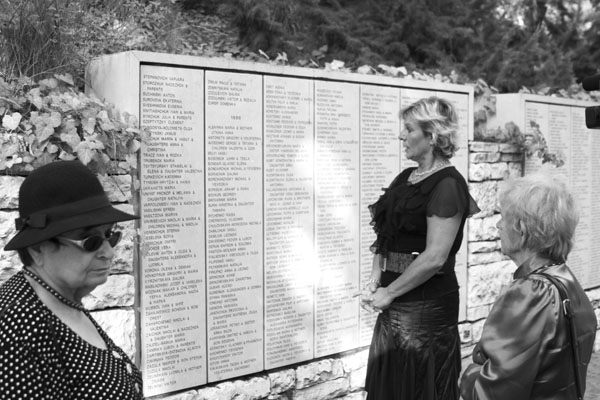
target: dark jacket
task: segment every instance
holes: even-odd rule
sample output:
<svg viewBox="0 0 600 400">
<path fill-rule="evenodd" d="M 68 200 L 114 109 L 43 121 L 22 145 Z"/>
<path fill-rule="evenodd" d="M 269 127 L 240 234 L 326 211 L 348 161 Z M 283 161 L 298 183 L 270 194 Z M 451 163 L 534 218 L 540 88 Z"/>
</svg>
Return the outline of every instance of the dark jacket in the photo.
<svg viewBox="0 0 600 400">
<path fill-rule="evenodd" d="M 568 324 L 562 311 L 560 297 L 557 289 L 549 280 L 523 265 L 514 274 L 514 281 L 497 299 L 484 325 L 481 339 L 473 354 L 474 362 L 466 369 L 461 382 L 461 393 L 466 400 L 477 399 L 485 400 L 500 399 L 520 400 L 525 399 L 535 400 L 550 399 L 556 400 L 577 399 Z M 578 337 L 580 361 L 579 370 L 585 388 L 585 377 L 593 348 L 597 323 L 593 308 L 586 294 L 568 267 L 562 264 L 546 267 L 539 270 L 558 278 L 566 287 L 574 311 Z"/>
</svg>

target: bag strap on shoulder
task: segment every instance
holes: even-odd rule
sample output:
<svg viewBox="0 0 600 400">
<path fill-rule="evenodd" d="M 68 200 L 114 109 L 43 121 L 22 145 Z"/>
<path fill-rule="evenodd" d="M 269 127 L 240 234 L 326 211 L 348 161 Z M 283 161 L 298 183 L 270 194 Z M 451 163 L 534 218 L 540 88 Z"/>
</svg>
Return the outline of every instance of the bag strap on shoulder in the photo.
<svg viewBox="0 0 600 400">
<path fill-rule="evenodd" d="M 579 372 L 580 359 L 579 354 L 579 348 L 577 338 L 577 333 L 574 319 L 574 315 L 571 307 L 571 303 L 565 286 L 559 279 L 547 273 L 538 271 L 534 274 L 542 275 L 552 283 L 557 288 L 561 300 L 562 310 L 569 326 L 569 336 L 571 345 L 573 366 L 577 396 L 577 400 L 583 400 L 583 386 Z"/>
</svg>

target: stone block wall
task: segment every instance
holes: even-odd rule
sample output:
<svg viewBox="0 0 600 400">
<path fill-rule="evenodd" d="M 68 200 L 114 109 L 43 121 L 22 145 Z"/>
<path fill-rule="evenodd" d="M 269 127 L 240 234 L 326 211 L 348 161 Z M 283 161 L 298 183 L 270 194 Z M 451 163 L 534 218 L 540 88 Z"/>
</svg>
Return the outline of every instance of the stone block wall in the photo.
<svg viewBox="0 0 600 400">
<path fill-rule="evenodd" d="M 498 197 L 499 190 L 505 180 L 522 176 L 522 154 L 516 145 L 482 142 L 471 142 L 469 146 L 469 191 L 478 204 L 481 211 L 470 218 L 467 223 L 468 250 L 467 293 L 467 307 L 466 320 L 460 324 L 461 339 L 463 344 L 463 356 L 469 357 L 473 347 L 480 338 L 483 324 L 496 298 L 504 286 L 510 283 L 516 265 L 500 252 L 501 247 L 496 223 L 500 220 Z"/>
<path fill-rule="evenodd" d="M 480 142 L 471 142 L 469 148 L 469 186 L 471 194 L 477 202 L 482 211 L 468 220 L 468 238 L 469 244 L 467 282 L 467 306 L 466 321 L 461 322 L 460 327 L 463 357 L 470 357 L 472 349 L 480 338 L 484 322 L 496 298 L 503 288 L 512 281 L 512 275 L 516 269 L 516 265 L 500 251 L 500 241 L 496 225 L 500 217 L 498 194 L 505 180 L 522 176 L 522 164 L 523 156 L 517 147 L 507 144 Z M 600 322 L 600 288 L 586 291 L 595 308 L 597 317 Z M 600 350 L 600 332 L 596 338 L 595 351 Z"/>
<path fill-rule="evenodd" d="M 469 188 L 482 211 L 468 220 L 468 238 L 469 246 L 467 280 L 467 308 L 466 319 L 459 324 L 464 362 L 468 363 L 473 347 L 480 337 L 483 325 L 493 303 L 504 286 L 511 282 L 516 265 L 501 253 L 498 232 L 496 225 L 499 219 L 498 192 L 505 179 L 522 176 L 522 153 L 513 145 L 482 142 L 471 142 L 469 148 Z M 168 400 L 222 400 L 245 399 L 292 400 L 326 399 L 361 400 L 366 398 L 364 385 L 368 347 L 353 351 L 296 365 L 179 393 L 161 397 Z M 112 273 L 107 282 L 84 299 L 84 303 L 117 344 L 133 358 L 136 352 L 136 330 L 134 310 L 136 285 L 132 267 L 135 233 L 133 223 L 125 223 L 122 227 L 126 236 L 119 246 Z M 7 240 L 14 235 L 14 220 L 17 216 L 17 196 L 22 177 L 0 175 L 0 246 L 4 246 Z M 102 179 L 111 200 L 126 211 L 132 212 L 132 207 L 127 203 L 130 181 L 128 175 Z M 0 284 L 21 268 L 16 252 L 2 252 L 0 254 Z M 596 315 L 600 321 L 600 287 L 587 292 L 596 310 Z M 596 337 L 596 350 L 600 350 L 600 337 Z"/>
<path fill-rule="evenodd" d="M 364 389 L 368 349 L 360 349 L 333 357 L 320 359 L 304 364 L 278 370 L 263 374 L 257 374 L 251 377 L 224 382 L 199 389 L 186 391 L 179 394 L 161 397 L 165 400 L 276 400 L 327 400 L 331 399 L 342 400 L 365 400 L 367 394 Z"/>
</svg>

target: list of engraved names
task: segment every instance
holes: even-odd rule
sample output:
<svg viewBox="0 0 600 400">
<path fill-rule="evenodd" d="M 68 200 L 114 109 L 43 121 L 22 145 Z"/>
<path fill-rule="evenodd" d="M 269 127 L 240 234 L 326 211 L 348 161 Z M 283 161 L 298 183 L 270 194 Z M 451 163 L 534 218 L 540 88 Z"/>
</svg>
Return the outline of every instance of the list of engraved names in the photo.
<svg viewBox="0 0 600 400">
<path fill-rule="evenodd" d="M 207 202 L 207 234 L 208 242 L 207 287 L 208 301 L 207 314 L 209 381 L 215 381 L 258 371 L 263 368 L 263 291 L 262 214 L 262 78 L 257 75 L 239 74 L 224 72 L 206 71 L 206 118 L 207 182 L 206 186 Z"/>
<path fill-rule="evenodd" d="M 203 122 L 201 102 L 193 93 L 202 85 L 202 74 L 197 71 L 144 66 L 141 71 L 141 121 L 143 126 L 150 131 L 152 139 L 143 149 L 141 182 L 142 244 L 140 248 L 143 275 L 142 322 L 145 333 L 142 337 L 142 365 L 146 379 L 145 394 L 151 395 L 185 388 L 190 379 L 202 384 L 206 379 L 204 286 L 204 185 L 203 160 L 204 148 L 201 129 Z"/>
</svg>

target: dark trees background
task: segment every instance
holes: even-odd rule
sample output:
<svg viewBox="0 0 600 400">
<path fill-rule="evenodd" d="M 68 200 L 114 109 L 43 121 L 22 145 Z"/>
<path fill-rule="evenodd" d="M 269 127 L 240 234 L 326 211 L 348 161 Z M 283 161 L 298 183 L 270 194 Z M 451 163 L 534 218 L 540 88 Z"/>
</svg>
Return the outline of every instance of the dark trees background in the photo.
<svg viewBox="0 0 600 400">
<path fill-rule="evenodd" d="M 448 75 L 453 70 L 472 80 L 481 78 L 502 91 L 517 91 L 522 87 L 566 87 L 575 81 L 600 70 L 600 15 L 596 10 L 599 1 L 565 0 L 301 0 L 229 0 L 226 7 L 216 7 L 214 12 L 222 12 L 226 15 L 233 15 L 241 34 L 240 39 L 255 50 L 260 47 L 267 52 L 286 51 L 292 63 L 304 55 L 297 49 L 314 51 L 324 44 L 328 46 L 322 57 L 325 61 L 340 59 L 353 68 L 365 64 L 373 66 L 380 64 L 413 68 Z M 183 0 L 182 5 L 188 8 L 201 7 L 212 2 L 205 0 Z M 251 18 L 239 19 L 240 14 L 258 16 L 269 24 Z M 248 33 L 261 31 L 262 39 L 257 42 L 257 36 Z M 270 26 L 271 30 L 261 30 L 261 26 Z M 287 8 L 286 13 L 276 11 Z M 274 40 L 268 40 L 271 33 Z"/>
<path fill-rule="evenodd" d="M 133 49 L 210 56 L 229 56 L 263 61 L 278 58 L 292 65 L 319 67 L 333 60 L 342 60 L 349 69 L 367 65 L 377 69 L 380 64 L 397 67 L 403 66 L 412 71 L 458 76 L 459 82 L 482 79 L 502 92 L 514 92 L 525 86 L 536 90 L 544 88 L 567 88 L 582 78 L 600 71 L 600 13 L 596 10 L 599 0 L 0 0 L 0 73 L 9 77 L 26 76 L 40 78 L 48 74 L 70 72 L 83 87 L 83 68 L 91 58 L 103 54 Z"/>
</svg>

